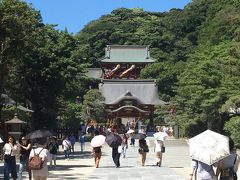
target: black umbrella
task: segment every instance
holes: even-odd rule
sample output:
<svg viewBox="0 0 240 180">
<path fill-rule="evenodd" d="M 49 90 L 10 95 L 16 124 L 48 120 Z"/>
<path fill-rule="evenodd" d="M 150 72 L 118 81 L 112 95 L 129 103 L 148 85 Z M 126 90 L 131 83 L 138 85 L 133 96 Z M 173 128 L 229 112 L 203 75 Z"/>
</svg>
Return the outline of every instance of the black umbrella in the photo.
<svg viewBox="0 0 240 180">
<path fill-rule="evenodd" d="M 146 134 L 140 133 L 136 134 L 132 134 L 131 137 L 135 139 L 145 139 L 147 137 Z"/>
<path fill-rule="evenodd" d="M 54 135 L 48 130 L 36 130 L 32 132 L 31 132 L 24 137 L 27 139 L 33 139 L 42 138 L 52 136 Z"/>
<path fill-rule="evenodd" d="M 122 138 L 117 134 L 111 133 L 107 135 L 105 140 L 107 144 L 111 147 L 116 147 L 121 145 L 122 141 Z"/>
</svg>

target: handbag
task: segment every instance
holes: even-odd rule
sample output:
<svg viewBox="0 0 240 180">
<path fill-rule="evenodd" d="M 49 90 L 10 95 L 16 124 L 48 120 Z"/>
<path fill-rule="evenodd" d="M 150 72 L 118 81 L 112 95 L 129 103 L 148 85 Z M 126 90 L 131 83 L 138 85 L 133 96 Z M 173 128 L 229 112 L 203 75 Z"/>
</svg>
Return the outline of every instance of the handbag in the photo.
<svg viewBox="0 0 240 180">
<path fill-rule="evenodd" d="M 122 153 L 123 148 L 121 144 L 119 147 L 118 145 L 118 153 Z"/>
<path fill-rule="evenodd" d="M 4 154 L 4 161 L 6 161 L 6 162 L 10 160 L 12 151 L 12 150 L 11 148 L 10 154 Z"/>
<path fill-rule="evenodd" d="M 144 153 L 145 152 L 149 152 L 149 150 L 148 145 L 144 145 L 143 148 Z"/>
<path fill-rule="evenodd" d="M 143 152 L 144 152 L 142 148 L 139 148 L 138 151 L 141 155 Z"/>
<path fill-rule="evenodd" d="M 4 157 L 4 161 L 9 161 L 9 160 L 11 157 L 11 155 L 6 155 L 5 153 Z"/>
<path fill-rule="evenodd" d="M 161 152 L 164 153 L 165 153 L 165 146 L 161 146 Z"/>
</svg>

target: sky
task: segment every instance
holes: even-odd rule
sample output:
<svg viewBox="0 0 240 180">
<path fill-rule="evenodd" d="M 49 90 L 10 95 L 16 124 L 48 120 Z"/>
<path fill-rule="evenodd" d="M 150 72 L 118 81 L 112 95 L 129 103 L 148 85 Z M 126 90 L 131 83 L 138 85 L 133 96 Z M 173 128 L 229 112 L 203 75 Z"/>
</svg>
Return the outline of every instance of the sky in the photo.
<svg viewBox="0 0 240 180">
<path fill-rule="evenodd" d="M 48 24 L 55 24 L 57 25 L 56 29 L 63 30 L 67 27 L 68 32 L 74 34 L 80 31 L 86 25 L 90 22 L 99 18 L 104 15 L 109 14 L 114 10 L 118 8 L 141 8 L 145 11 L 156 12 L 166 12 L 173 8 L 178 8 L 182 9 L 189 3 L 193 0 L 22 0 L 30 4 L 34 9 L 39 10 L 43 19 L 43 23 Z"/>
</svg>

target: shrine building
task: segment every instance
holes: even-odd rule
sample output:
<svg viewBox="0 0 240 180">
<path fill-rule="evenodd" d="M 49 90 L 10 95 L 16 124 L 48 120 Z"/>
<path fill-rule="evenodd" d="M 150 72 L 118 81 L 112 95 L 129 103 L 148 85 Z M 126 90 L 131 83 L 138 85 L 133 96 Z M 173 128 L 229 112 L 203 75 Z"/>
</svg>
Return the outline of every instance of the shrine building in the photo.
<svg viewBox="0 0 240 180">
<path fill-rule="evenodd" d="M 163 105 L 167 104 L 167 103 L 159 99 L 158 89 L 154 79 L 140 79 L 140 71 L 146 66 L 152 63 L 154 63 L 154 59 L 151 58 L 150 53 L 149 46 L 123 45 L 108 45 L 105 50 L 105 56 L 98 60 L 102 70 L 91 70 L 92 76 L 100 78 L 99 89 L 105 99 L 105 108 L 107 115 L 108 120 L 111 122 L 117 119 L 121 119 L 125 124 L 127 120 L 128 121 L 140 121 L 139 127 L 144 120 L 144 119 L 148 119 L 153 123 L 153 117 L 155 106 L 159 105 Z"/>
</svg>

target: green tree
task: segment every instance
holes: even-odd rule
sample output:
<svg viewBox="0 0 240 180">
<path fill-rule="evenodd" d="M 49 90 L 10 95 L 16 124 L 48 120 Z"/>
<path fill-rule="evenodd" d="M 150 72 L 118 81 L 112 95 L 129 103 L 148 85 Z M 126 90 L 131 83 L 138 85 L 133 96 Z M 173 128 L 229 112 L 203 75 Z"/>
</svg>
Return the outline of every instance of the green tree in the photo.
<svg viewBox="0 0 240 180">
<path fill-rule="evenodd" d="M 95 89 L 91 89 L 84 95 L 84 99 L 82 109 L 81 116 L 84 121 L 85 119 L 85 122 L 89 122 L 89 120 L 96 120 L 98 124 L 99 123 L 107 121 L 106 120 L 106 115 L 105 111 L 104 98 L 99 91 L 100 90 Z"/>
<path fill-rule="evenodd" d="M 28 34 L 32 34 L 32 33 L 41 23 L 41 18 L 39 12 L 34 10 L 25 3 L 17 0 L 0 0 L 0 95 L 5 89 L 5 84 L 6 80 L 11 72 L 16 70 L 15 67 L 17 67 L 19 63 L 23 60 L 24 53 L 23 51 L 26 47 L 26 38 L 28 38 Z M 0 106 L 0 120 L 1 118 L 1 112 L 2 106 Z"/>
<path fill-rule="evenodd" d="M 240 129 L 240 95 L 235 96 L 231 97 L 230 97 L 221 108 L 220 111 L 222 114 L 226 114 L 228 118 L 228 122 L 227 120 L 224 125 L 224 129 L 234 141 L 237 147 L 240 147 L 240 137 L 239 133 Z"/>
<path fill-rule="evenodd" d="M 81 120 L 82 122 L 81 115 L 82 104 L 81 104 L 74 102 L 66 102 L 65 104 L 65 108 L 63 112 L 63 114 L 61 114 L 61 119 L 58 119 L 58 127 L 67 127 L 74 131 L 75 133 L 78 130 Z"/>
</svg>

